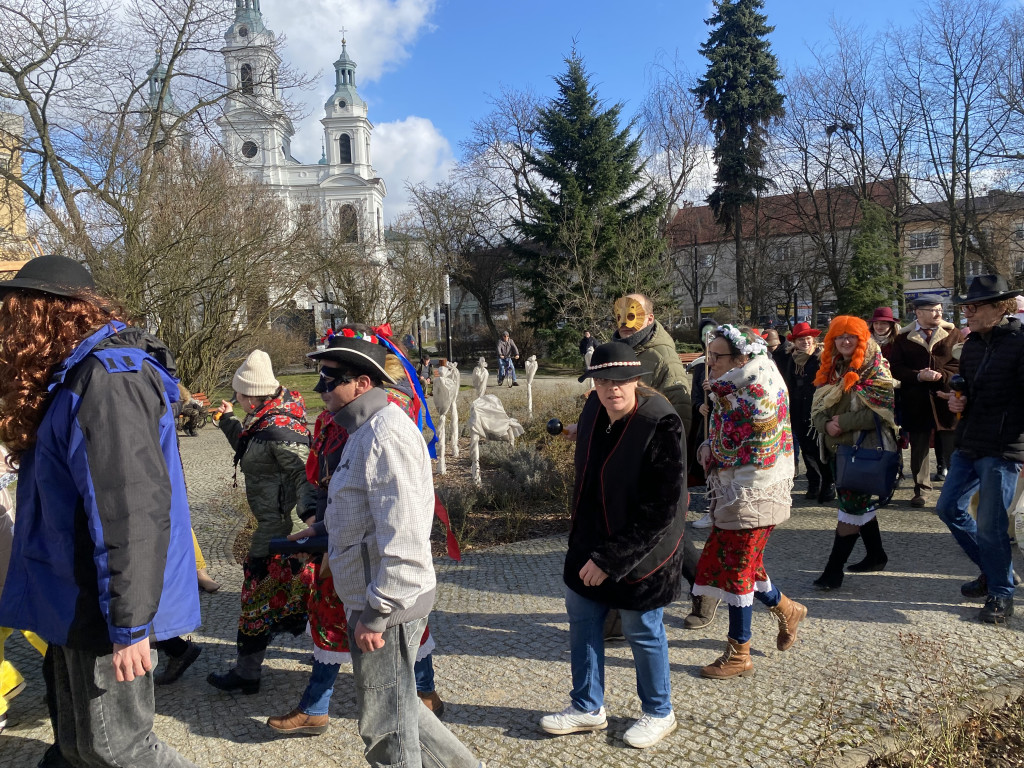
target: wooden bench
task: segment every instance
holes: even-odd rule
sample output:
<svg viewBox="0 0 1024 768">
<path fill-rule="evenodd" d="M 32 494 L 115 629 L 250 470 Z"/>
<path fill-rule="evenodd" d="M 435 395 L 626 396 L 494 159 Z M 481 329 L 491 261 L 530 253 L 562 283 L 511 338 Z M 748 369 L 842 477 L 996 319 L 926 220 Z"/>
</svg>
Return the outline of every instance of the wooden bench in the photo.
<svg viewBox="0 0 1024 768">
<path fill-rule="evenodd" d="M 696 353 L 690 352 L 686 353 L 678 353 L 679 358 L 681 362 L 685 365 L 691 363 L 699 357 L 701 357 L 703 353 L 699 352 Z"/>
</svg>

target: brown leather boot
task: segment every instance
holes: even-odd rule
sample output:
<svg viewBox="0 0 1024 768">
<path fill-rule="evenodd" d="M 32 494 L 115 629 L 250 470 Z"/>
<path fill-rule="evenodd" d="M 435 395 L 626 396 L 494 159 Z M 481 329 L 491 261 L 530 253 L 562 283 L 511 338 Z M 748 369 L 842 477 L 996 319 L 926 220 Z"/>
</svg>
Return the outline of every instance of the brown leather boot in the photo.
<svg viewBox="0 0 1024 768">
<path fill-rule="evenodd" d="M 328 731 L 329 715 L 309 715 L 296 708 L 287 714 L 280 716 L 271 716 L 267 721 L 267 726 L 279 733 L 288 734 L 318 735 Z"/>
<path fill-rule="evenodd" d="M 727 638 L 727 648 L 724 654 L 711 664 L 701 669 L 701 677 L 713 679 L 726 679 L 734 677 L 745 677 L 754 675 L 754 669 L 750 654 L 750 641 L 743 643 L 738 643 L 731 638 Z"/>
<path fill-rule="evenodd" d="M 417 695 L 425 706 L 439 719 L 443 717 L 444 711 L 444 706 L 443 702 L 435 691 L 427 692 L 419 692 L 418 690 Z"/>
<path fill-rule="evenodd" d="M 775 616 L 779 624 L 779 630 L 777 638 L 777 649 L 783 651 L 789 649 L 795 642 L 797 635 L 797 626 L 807 615 L 807 608 L 803 605 L 788 598 L 782 594 L 779 603 L 769 610 Z"/>
</svg>

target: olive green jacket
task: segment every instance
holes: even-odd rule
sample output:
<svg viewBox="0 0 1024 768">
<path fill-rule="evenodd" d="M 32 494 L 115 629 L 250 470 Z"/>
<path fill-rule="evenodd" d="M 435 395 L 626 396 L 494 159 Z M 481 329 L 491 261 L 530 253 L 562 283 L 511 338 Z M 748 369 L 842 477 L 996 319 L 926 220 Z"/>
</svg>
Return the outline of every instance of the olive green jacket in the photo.
<svg viewBox="0 0 1024 768">
<path fill-rule="evenodd" d="M 863 431 L 864 437 L 861 446 L 865 448 L 879 448 L 878 431 L 876 427 L 875 414 L 870 408 L 855 401 L 855 396 L 852 391 L 846 391 L 834 407 L 813 415 L 812 422 L 814 429 L 820 434 L 825 451 L 831 456 L 835 454 L 837 445 L 854 445 Z M 895 449 L 896 442 L 893 430 L 885 421 L 880 419 L 883 438 L 883 447 L 888 450 Z M 826 423 L 837 414 L 842 431 L 840 435 L 833 437 L 826 430 Z"/>
<path fill-rule="evenodd" d="M 253 535 L 249 553 L 249 557 L 267 557 L 269 542 L 272 538 L 286 536 L 292 532 L 294 524 L 291 510 L 296 509 L 299 519 L 305 520 L 316 515 L 316 488 L 308 482 L 305 470 L 309 449 L 305 444 L 275 441 L 262 441 L 253 439 L 239 462 L 239 467 L 244 475 L 247 502 L 257 522 L 257 528 Z M 216 422 L 227 438 L 233 449 L 237 450 L 242 423 L 227 413 Z"/>
<path fill-rule="evenodd" d="M 689 376 L 677 353 L 673 339 L 660 323 L 654 321 L 655 329 L 649 340 L 635 349 L 638 357 L 653 374 L 649 380 L 650 385 L 668 399 L 684 424 L 685 434 L 689 435 L 692 419 L 692 406 L 689 388 Z"/>
</svg>

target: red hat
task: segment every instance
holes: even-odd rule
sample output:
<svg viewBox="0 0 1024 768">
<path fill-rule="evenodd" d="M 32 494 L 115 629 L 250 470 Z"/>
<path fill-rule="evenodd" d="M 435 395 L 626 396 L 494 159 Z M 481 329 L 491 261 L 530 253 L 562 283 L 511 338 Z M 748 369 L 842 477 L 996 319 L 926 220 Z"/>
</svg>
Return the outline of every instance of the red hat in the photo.
<svg viewBox="0 0 1024 768">
<path fill-rule="evenodd" d="M 879 307 L 874 310 L 874 314 L 868 322 L 870 323 L 877 322 L 886 322 L 893 323 L 897 322 L 890 307 Z"/>
<path fill-rule="evenodd" d="M 809 323 L 805 322 L 797 322 L 794 326 L 791 332 L 787 336 L 787 341 L 793 341 L 798 338 L 808 336 L 816 337 L 822 333 L 818 330 L 811 327 Z"/>
</svg>

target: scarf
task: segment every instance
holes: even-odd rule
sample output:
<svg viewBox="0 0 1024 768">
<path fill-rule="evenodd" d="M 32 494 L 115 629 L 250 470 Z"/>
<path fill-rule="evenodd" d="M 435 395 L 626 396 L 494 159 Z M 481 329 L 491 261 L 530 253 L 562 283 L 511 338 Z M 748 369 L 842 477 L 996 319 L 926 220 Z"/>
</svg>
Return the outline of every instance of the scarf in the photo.
<svg viewBox="0 0 1024 768">
<path fill-rule="evenodd" d="M 817 414 L 825 412 L 831 413 L 846 391 L 850 391 L 856 400 L 854 407 L 868 407 L 895 430 L 894 401 L 895 386 L 888 364 L 876 342 L 869 340 L 865 352 L 863 365 L 853 372 L 858 379 L 851 385 L 850 367 L 851 363 L 846 361 L 836 361 L 835 367 L 831 370 L 825 383 L 819 384 L 812 401 L 811 414 L 812 423 Z"/>
<path fill-rule="evenodd" d="M 297 391 L 286 390 L 282 387 L 256 411 L 245 416 L 233 461 L 236 468 L 253 440 L 268 442 L 289 442 L 309 445 L 309 432 L 306 420 L 306 408 L 301 394 Z"/>
<path fill-rule="evenodd" d="M 792 353 L 792 357 L 794 362 L 794 372 L 796 376 L 802 376 L 806 365 L 809 360 L 813 358 L 818 348 L 814 347 L 811 352 L 805 352 L 794 349 Z"/>
<path fill-rule="evenodd" d="M 650 325 L 624 338 L 619 337 L 617 331 L 613 338 L 615 341 L 627 344 L 633 350 L 650 340 L 653 335 L 657 324 L 652 322 Z"/>
</svg>

